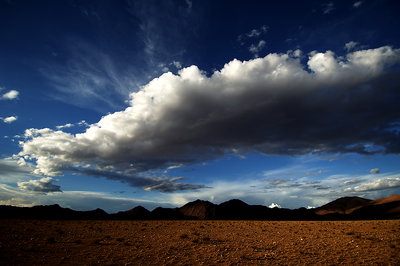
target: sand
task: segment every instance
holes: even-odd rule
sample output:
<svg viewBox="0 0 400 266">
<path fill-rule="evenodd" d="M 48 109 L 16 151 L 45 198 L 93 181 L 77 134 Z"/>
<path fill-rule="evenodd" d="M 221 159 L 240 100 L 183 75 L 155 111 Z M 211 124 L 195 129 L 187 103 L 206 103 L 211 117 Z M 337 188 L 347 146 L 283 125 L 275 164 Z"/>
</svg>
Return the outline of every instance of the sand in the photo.
<svg viewBox="0 0 400 266">
<path fill-rule="evenodd" d="M 366 221 L 239 221 L 57 221 L 35 220 L 0 220 L 0 264 L 5 265 L 55 265 L 59 264 L 76 265 L 195 265 L 203 264 L 210 265 L 287 264 L 291 265 L 306 264 L 384 264 L 400 264 L 400 220 Z"/>
</svg>

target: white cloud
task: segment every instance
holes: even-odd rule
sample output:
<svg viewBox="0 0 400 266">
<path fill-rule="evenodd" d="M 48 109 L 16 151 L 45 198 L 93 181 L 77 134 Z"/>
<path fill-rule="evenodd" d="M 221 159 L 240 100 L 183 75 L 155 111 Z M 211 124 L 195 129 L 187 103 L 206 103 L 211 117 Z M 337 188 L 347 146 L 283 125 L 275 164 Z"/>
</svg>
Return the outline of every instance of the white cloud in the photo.
<svg viewBox="0 0 400 266">
<path fill-rule="evenodd" d="M 10 100 L 17 99 L 19 94 L 19 92 L 15 90 L 11 90 L 1 96 L 0 99 L 5 100 Z"/>
<path fill-rule="evenodd" d="M 19 188 L 23 190 L 41 193 L 57 192 L 61 192 L 60 187 L 61 186 L 54 185 L 53 182 L 59 180 L 56 180 L 50 177 L 45 177 L 38 180 L 31 180 L 23 182 L 18 182 L 17 184 Z"/>
<path fill-rule="evenodd" d="M 253 29 L 249 32 L 246 35 L 250 38 L 257 37 L 261 35 L 262 33 L 266 33 L 268 31 L 268 27 L 266 25 L 262 25 L 261 27 L 257 29 Z"/>
<path fill-rule="evenodd" d="M 281 208 L 281 206 L 280 205 L 275 203 L 272 203 L 267 207 L 272 208 Z"/>
<path fill-rule="evenodd" d="M 22 150 L 19 155 L 33 160 L 38 165 L 35 173 L 52 176 L 61 174 L 65 170 L 85 173 L 123 181 L 142 188 L 156 188 L 165 182 L 173 189 L 201 189 L 201 185 L 176 183 L 177 179 L 163 176 L 155 178 L 162 171 L 173 165 L 185 165 L 219 157 L 234 150 L 239 154 L 254 150 L 267 154 L 345 153 L 354 152 L 366 154 L 371 153 L 371 145 L 381 146 L 389 153 L 400 152 L 399 147 L 394 144 L 398 135 L 375 130 L 375 124 L 386 125 L 398 120 L 398 110 L 399 92 L 386 82 L 386 69 L 400 61 L 400 50 L 386 46 L 375 49 L 363 50 L 348 54 L 344 57 L 337 57 L 330 51 L 323 53 L 314 52 L 309 55 L 308 69 L 301 64 L 300 59 L 291 52 L 284 54 L 270 54 L 262 58 L 246 61 L 232 60 L 221 69 L 208 76 L 194 65 L 180 70 L 177 75 L 166 73 L 148 83 L 140 91 L 131 93 L 130 106 L 123 110 L 103 117 L 84 132 L 76 135 L 49 129 L 28 129 L 25 134 L 26 139 L 21 142 Z M 394 96 L 389 100 L 383 97 L 389 93 Z M 391 77 L 392 82 L 399 82 L 395 75 Z M 346 110 L 352 110 L 350 116 Z M 358 128 L 357 133 L 351 128 Z"/>
<path fill-rule="evenodd" d="M 16 121 L 18 118 L 17 116 L 9 116 L 11 117 L 0 118 L 2 119 L 4 123 L 8 123 L 8 124 Z"/>
<path fill-rule="evenodd" d="M 355 187 L 352 190 L 356 192 L 362 192 L 380 190 L 385 190 L 395 188 L 399 188 L 400 186 L 400 176 L 391 176 L 393 177 L 389 177 L 381 178 L 376 180 L 372 180 L 370 181 Z"/>
<path fill-rule="evenodd" d="M 256 45 L 252 44 L 249 48 L 249 51 L 254 54 L 255 57 L 258 57 L 259 52 L 265 48 L 266 44 L 267 43 L 263 40 L 260 40 L 258 44 Z"/>
<path fill-rule="evenodd" d="M 57 129 L 61 129 L 73 127 L 74 125 L 70 123 L 66 123 L 68 124 L 57 126 L 56 127 Z"/>
<path fill-rule="evenodd" d="M 91 125 L 89 124 L 84 120 L 81 121 L 76 124 L 79 126 L 89 127 Z"/>
<path fill-rule="evenodd" d="M 332 51 L 328 51 L 324 53 L 320 53 L 310 54 L 310 57 L 308 63 L 309 68 L 316 73 L 320 74 L 321 75 L 330 75 L 336 73 L 338 69 L 340 69 L 339 63 L 334 56 L 334 54 Z"/>
<path fill-rule="evenodd" d="M 90 124 L 89 124 L 84 120 L 81 121 L 76 123 L 67 123 L 63 125 L 56 126 L 57 129 L 59 130 L 67 128 L 76 127 L 74 126 L 86 127 L 90 127 Z"/>
<path fill-rule="evenodd" d="M 250 38 L 259 36 L 261 33 L 259 30 L 255 29 L 252 30 L 247 34 L 248 38 L 249 36 Z"/>
<path fill-rule="evenodd" d="M 300 57 L 302 54 L 301 50 L 297 49 L 294 51 L 293 52 L 293 56 L 296 57 Z"/>
<path fill-rule="evenodd" d="M 351 51 L 355 49 L 355 47 L 359 45 L 359 43 L 357 42 L 351 41 L 347 43 L 346 43 L 344 47 L 346 51 L 350 52 Z"/>
<path fill-rule="evenodd" d="M 370 173 L 375 174 L 376 174 L 380 173 L 380 169 L 378 168 L 373 168 L 375 169 L 372 169 L 371 168 Z"/>
<path fill-rule="evenodd" d="M 357 8 L 361 6 L 363 2 L 361 1 L 356 1 L 355 3 L 354 1 L 353 7 Z"/>
<path fill-rule="evenodd" d="M 181 69 L 182 68 L 182 64 L 178 61 L 173 61 L 171 64 L 175 66 L 177 69 Z"/>
<path fill-rule="evenodd" d="M 259 28 L 256 28 L 251 30 L 245 34 L 242 34 L 238 36 L 237 40 L 242 46 L 245 42 L 245 41 L 250 39 L 257 38 L 262 35 L 269 31 L 269 27 L 265 25 L 263 25 Z"/>
</svg>

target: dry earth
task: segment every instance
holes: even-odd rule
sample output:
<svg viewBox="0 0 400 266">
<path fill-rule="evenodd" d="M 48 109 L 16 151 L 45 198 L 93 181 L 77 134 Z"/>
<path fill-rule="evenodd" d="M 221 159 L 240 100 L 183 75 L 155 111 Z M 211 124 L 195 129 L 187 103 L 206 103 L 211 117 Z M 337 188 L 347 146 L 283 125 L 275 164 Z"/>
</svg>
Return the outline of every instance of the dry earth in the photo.
<svg viewBox="0 0 400 266">
<path fill-rule="evenodd" d="M 287 222 L 277 221 L 53 221 L 31 220 L 0 220 L 0 265 L 54 265 L 58 264 L 79 265 L 159 265 L 166 264 L 177 265 L 220 264 L 224 265 L 235 264 L 247 265 L 252 264 L 359 264 L 400 265 L 400 220 L 368 221 L 310 221 L 305 222 L 291 221 Z"/>
</svg>

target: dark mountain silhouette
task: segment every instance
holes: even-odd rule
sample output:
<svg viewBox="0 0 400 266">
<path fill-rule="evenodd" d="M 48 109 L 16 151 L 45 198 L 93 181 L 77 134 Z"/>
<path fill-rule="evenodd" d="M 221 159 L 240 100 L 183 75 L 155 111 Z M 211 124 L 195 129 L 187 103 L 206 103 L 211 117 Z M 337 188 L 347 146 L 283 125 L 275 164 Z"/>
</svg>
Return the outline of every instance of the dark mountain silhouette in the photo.
<svg viewBox="0 0 400 266">
<path fill-rule="evenodd" d="M 52 205 L 42 205 L 30 207 L 0 206 L 0 218 L 11 218 L 34 219 L 57 219 L 61 220 L 82 219 L 88 220 L 93 219 L 108 219 L 109 215 L 104 211 L 100 209 L 93 210 L 89 211 L 77 211 L 67 208 L 62 208 L 57 204 Z"/>
<path fill-rule="evenodd" d="M 357 197 L 342 197 L 318 208 L 314 209 L 315 213 L 319 215 L 323 215 L 335 213 L 340 214 L 348 214 L 350 213 L 356 209 L 366 205 L 372 201 L 373 200 Z"/>
<path fill-rule="evenodd" d="M 356 219 L 400 219 L 400 201 L 392 201 L 394 202 L 390 202 L 381 204 L 373 204 L 365 206 L 364 206 L 353 211 L 350 215 L 352 217 Z"/>
<path fill-rule="evenodd" d="M 361 219 L 400 219 L 400 195 L 393 195 L 386 198 L 382 198 L 375 200 L 366 199 L 358 197 L 348 197 L 340 198 L 334 201 L 315 209 L 315 213 L 329 218 Z"/>
<path fill-rule="evenodd" d="M 254 211 L 252 210 L 252 206 L 247 204 L 244 202 L 238 199 L 233 199 L 222 203 L 217 206 L 217 218 L 222 219 L 254 219 Z"/>
<path fill-rule="evenodd" d="M 112 214 L 111 217 L 115 219 L 128 220 L 150 219 L 151 218 L 151 214 L 148 210 L 141 206 L 139 206 L 127 211 L 122 211 L 115 214 Z"/>
<path fill-rule="evenodd" d="M 168 208 L 156 207 L 151 213 L 151 218 L 157 220 L 178 220 L 187 218 L 176 208 L 172 209 L 170 208 Z M 186 217 L 190 219 L 192 217 Z"/>
<path fill-rule="evenodd" d="M 100 209 L 89 211 L 77 211 L 55 205 L 27 207 L 0 206 L 0 218 L 37 219 L 57 219 L 61 220 L 82 219 L 82 220 L 93 219 L 142 220 L 140 219 L 153 220 L 177 220 L 186 219 L 215 220 L 331 220 L 384 219 L 400 219 L 400 195 L 392 195 L 392 196 L 375 200 L 371 200 L 358 197 L 346 197 L 338 199 L 315 209 L 311 209 L 301 208 L 292 210 L 283 208 L 271 208 L 260 205 L 250 205 L 238 199 L 229 200 L 220 204 L 214 204 L 208 201 L 197 200 L 186 204 L 179 208 L 165 208 L 159 207 L 150 212 L 142 206 L 138 206 L 130 210 L 120 212 L 113 214 L 108 214 L 104 211 Z"/>
<path fill-rule="evenodd" d="M 216 205 L 208 201 L 196 200 L 197 201 L 190 202 L 186 204 L 178 209 L 180 213 L 186 217 L 191 217 L 194 219 L 215 219 L 216 217 Z"/>
<path fill-rule="evenodd" d="M 390 218 L 400 219 L 400 195 L 392 195 L 392 196 L 371 201 L 365 205 L 352 211 L 350 214 L 355 217 L 362 219 L 376 219 L 376 217 L 380 217 L 382 219 L 392 219 Z"/>
<path fill-rule="evenodd" d="M 375 200 L 370 203 L 373 205 L 377 205 L 381 204 L 388 203 L 396 201 L 400 201 L 400 195 L 395 195 L 397 194 L 390 196 L 386 198 L 382 198 Z"/>
<path fill-rule="evenodd" d="M 77 219 L 94 219 L 98 220 L 103 219 L 107 219 L 109 216 L 109 214 L 103 210 L 99 208 L 97 208 L 97 209 L 89 211 L 79 212 L 77 214 Z"/>
</svg>

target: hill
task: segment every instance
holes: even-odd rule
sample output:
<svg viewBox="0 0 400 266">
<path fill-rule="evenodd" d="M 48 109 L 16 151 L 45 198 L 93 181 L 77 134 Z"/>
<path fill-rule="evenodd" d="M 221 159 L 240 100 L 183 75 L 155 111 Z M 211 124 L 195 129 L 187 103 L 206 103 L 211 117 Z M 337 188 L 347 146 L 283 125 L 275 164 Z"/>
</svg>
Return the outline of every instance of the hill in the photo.
<svg viewBox="0 0 400 266">
<path fill-rule="evenodd" d="M 159 207 L 150 212 L 142 206 L 138 206 L 132 209 L 112 214 L 109 214 L 99 208 L 91 211 L 77 211 L 67 208 L 63 208 L 56 204 L 54 205 L 27 207 L 0 206 L 0 218 L 16 219 L 47 219 L 70 220 L 88 220 L 92 219 L 101 220 L 180 220 L 187 219 L 214 220 L 345 220 L 350 219 L 354 220 L 367 219 L 400 219 L 400 195 L 393 195 L 389 197 L 373 200 L 357 197 L 346 197 L 340 198 L 315 209 L 309 209 L 301 208 L 292 210 L 283 208 L 271 208 L 261 205 L 250 205 L 238 199 L 233 199 L 219 204 L 215 204 L 208 201 L 198 200 L 188 203 L 178 208 L 165 208 Z"/>
</svg>

